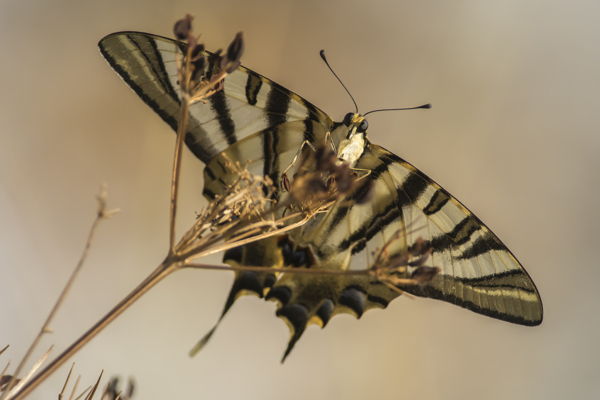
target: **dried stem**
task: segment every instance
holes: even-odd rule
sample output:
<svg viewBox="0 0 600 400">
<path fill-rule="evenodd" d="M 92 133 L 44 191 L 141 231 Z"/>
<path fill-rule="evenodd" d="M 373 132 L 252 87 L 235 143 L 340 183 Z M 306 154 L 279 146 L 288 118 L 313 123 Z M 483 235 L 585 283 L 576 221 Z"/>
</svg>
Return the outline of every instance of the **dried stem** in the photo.
<svg viewBox="0 0 600 400">
<path fill-rule="evenodd" d="M 101 331 L 140 297 L 156 284 L 178 268 L 178 261 L 168 257 L 164 262 L 129 294 L 93 326 L 47 366 L 41 371 L 30 381 L 25 384 L 18 392 L 11 396 L 10 400 L 16 400 L 24 398 L 41 383 L 80 349 Z"/>
<path fill-rule="evenodd" d="M 339 275 L 354 276 L 371 275 L 371 269 L 355 270 L 341 270 L 306 268 L 302 267 L 286 268 L 265 267 L 255 266 L 240 266 L 216 265 L 196 263 L 186 262 L 183 267 L 184 268 L 231 271 L 244 271 L 281 273 L 300 274 L 327 275 Z"/>
<path fill-rule="evenodd" d="M 186 132 L 187 123 L 190 103 L 187 95 L 183 93 L 182 98 L 175 151 L 171 190 L 170 217 L 170 253 L 174 252 L 176 229 L 176 218 L 181 169 L 182 149 Z"/>
<path fill-rule="evenodd" d="M 71 368 L 65 381 L 63 388 L 60 393 L 58 397 L 58 400 L 62 400 L 63 396 L 67 386 L 73 370 L 75 363 L 73 363 Z"/>
<path fill-rule="evenodd" d="M 119 210 L 106 211 L 106 187 L 103 185 L 97 198 L 99 203 L 97 215 L 93 223 L 88 236 L 84 250 L 78 262 L 69 279 L 49 314 L 41 329 L 13 374 L 13 376 L 6 389 L 0 398 L 2 400 L 7 396 L 16 379 L 19 375 L 44 334 L 52 332 L 50 326 L 52 321 L 65 299 L 84 264 L 92 244 L 93 239 L 100 222 L 104 219 L 107 219 Z"/>
<path fill-rule="evenodd" d="M 81 375 L 78 375 L 78 377 L 76 381 L 70 396 L 69 399 L 69 400 L 73 400 L 75 396 L 76 391 L 81 378 Z"/>
</svg>

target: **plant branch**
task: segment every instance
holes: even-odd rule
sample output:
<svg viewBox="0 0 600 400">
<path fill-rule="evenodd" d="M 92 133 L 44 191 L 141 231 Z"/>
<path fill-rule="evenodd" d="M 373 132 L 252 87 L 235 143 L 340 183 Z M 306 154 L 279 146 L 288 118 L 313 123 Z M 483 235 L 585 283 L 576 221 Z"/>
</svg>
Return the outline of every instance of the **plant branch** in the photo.
<svg viewBox="0 0 600 400">
<path fill-rule="evenodd" d="M 98 210 L 97 215 L 90 229 L 84 250 L 76 266 L 47 318 L 39 332 L 15 371 L 12 378 L 5 391 L 0 398 L 0 400 L 4 399 L 8 394 L 16 379 L 17 379 L 28 360 L 44 334 L 52 332 L 50 326 L 52 321 L 65 299 L 78 275 L 82 268 L 87 257 L 92 244 L 93 239 L 100 222 L 104 219 L 107 219 L 119 210 L 106 211 L 106 190 L 105 185 L 103 185 L 98 196 Z"/>
<path fill-rule="evenodd" d="M 170 217 L 170 245 L 169 250 L 170 254 L 174 252 L 176 229 L 176 219 L 179 188 L 181 171 L 182 149 L 185 137 L 190 103 L 188 96 L 182 91 L 182 97 L 175 150 L 171 190 Z"/>
<path fill-rule="evenodd" d="M 31 380 L 24 385 L 20 390 L 10 397 L 10 400 L 19 400 L 24 398 L 64 363 L 74 354 L 107 326 L 111 322 L 130 306 L 140 297 L 160 281 L 180 267 L 178 259 L 168 258 L 129 294 L 69 347 L 65 350 Z"/>
<path fill-rule="evenodd" d="M 270 272 L 274 273 L 276 272 L 296 274 L 330 275 L 339 275 L 354 276 L 367 275 L 371 274 L 371 270 L 367 269 L 361 270 L 342 270 L 324 269 L 306 268 L 302 267 L 294 268 L 279 268 L 271 267 L 249 266 L 240 266 L 216 265 L 196 263 L 187 262 L 183 264 L 183 268 L 203 269 L 212 270 L 239 271 Z"/>
</svg>

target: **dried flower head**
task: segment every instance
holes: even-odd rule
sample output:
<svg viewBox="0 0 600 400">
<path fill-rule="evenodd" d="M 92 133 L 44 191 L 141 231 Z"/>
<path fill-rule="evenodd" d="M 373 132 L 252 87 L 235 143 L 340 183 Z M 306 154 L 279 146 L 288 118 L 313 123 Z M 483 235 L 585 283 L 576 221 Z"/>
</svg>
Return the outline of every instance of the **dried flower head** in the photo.
<svg viewBox="0 0 600 400">
<path fill-rule="evenodd" d="M 243 34 L 239 32 L 229 46 L 225 55 L 221 57 L 221 49 L 213 54 L 206 53 L 204 45 L 199 42 L 199 37 L 193 36 L 192 23 L 193 17 L 189 14 L 184 18 L 177 21 L 174 27 L 174 33 L 177 38 L 187 43 L 182 60 L 178 60 L 178 80 L 182 93 L 182 97 L 188 100 L 190 104 L 199 101 L 204 101 L 223 87 L 223 81 L 227 75 L 235 71 L 240 65 L 240 59 L 244 50 Z M 220 66 L 220 71 L 209 78 L 206 73 L 208 64 Z"/>
<path fill-rule="evenodd" d="M 291 195 L 286 206 L 293 211 L 300 211 L 308 213 L 314 213 L 323 211 L 336 201 L 356 188 L 357 178 L 348 163 L 341 163 L 333 150 L 329 147 L 324 145 L 315 149 L 309 146 L 305 146 L 295 160 L 299 158 L 300 162 L 290 181 L 287 169 L 282 175 L 280 187 Z M 288 169 L 295 166 L 293 162 Z"/>
<path fill-rule="evenodd" d="M 392 236 L 378 252 L 374 263 L 371 269 L 371 275 L 393 290 L 402 292 L 397 286 L 423 284 L 431 281 L 442 269 L 436 267 L 423 266 L 430 256 L 432 250 L 422 238 L 418 238 L 414 245 L 404 252 L 394 255 L 390 255 L 390 247 L 395 241 L 399 239 L 401 233 L 399 232 Z"/>
<path fill-rule="evenodd" d="M 243 32 L 237 32 L 236 36 L 232 42 L 229 46 L 225 55 L 221 58 L 220 63 L 220 67 L 222 71 L 226 71 L 227 73 L 231 73 L 239 67 L 241 57 L 243 54 L 245 46 L 243 39 Z"/>
<path fill-rule="evenodd" d="M 193 17 L 191 14 L 187 14 L 186 17 L 176 22 L 174 28 L 174 33 L 177 39 L 182 40 L 187 40 L 192 30 L 192 23 Z"/>
</svg>

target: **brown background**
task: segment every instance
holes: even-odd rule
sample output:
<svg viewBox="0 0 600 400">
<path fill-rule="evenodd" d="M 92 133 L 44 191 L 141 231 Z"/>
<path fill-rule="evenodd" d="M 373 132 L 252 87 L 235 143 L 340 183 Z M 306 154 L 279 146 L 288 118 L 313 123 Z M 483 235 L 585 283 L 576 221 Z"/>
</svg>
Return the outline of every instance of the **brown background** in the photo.
<svg viewBox="0 0 600 400">
<path fill-rule="evenodd" d="M 204 399 L 472 399 L 593 399 L 600 393 L 599 288 L 598 242 L 600 179 L 599 90 L 600 67 L 598 5 L 592 2 L 536 1 L 404 1 L 250 1 L 19 1 L 0 1 L 0 345 L 12 344 L 1 360 L 18 360 L 36 333 L 79 256 L 96 209 L 94 197 L 101 182 L 109 183 L 109 204 L 123 212 L 101 227 L 88 262 L 69 298 L 53 325 L 56 333 L 44 339 L 37 356 L 53 343 L 57 354 L 119 300 L 164 258 L 167 245 L 169 184 L 174 133 L 126 87 L 102 59 L 95 44 L 111 31 L 138 30 L 170 36 L 173 21 L 192 11 L 208 49 L 226 46 L 238 30 L 244 30 L 247 47 L 242 63 L 309 99 L 339 121 L 353 104 L 317 56 L 322 47 L 364 112 L 375 108 L 413 106 L 431 101 L 433 110 L 370 115 L 370 139 L 407 159 L 451 192 L 490 226 L 518 257 L 535 280 L 545 304 L 545 321 L 539 328 L 527 328 L 496 321 L 438 301 L 398 299 L 385 310 L 370 311 L 358 321 L 349 316 L 335 317 L 324 331 L 311 326 L 283 366 L 278 363 L 288 340 L 287 326 L 273 315 L 275 306 L 250 297 L 237 302 L 205 351 L 191 360 L 186 352 L 217 319 L 232 278 L 230 273 L 183 271 L 165 280 L 73 358 L 86 386 L 94 381 L 102 368 L 109 374 L 134 375 L 138 383 L 137 399 L 195 398 Z M 202 165 L 190 156 L 185 159 L 181 229 L 191 222 L 202 204 Z M 67 373 L 67 366 L 32 395 L 36 399 L 55 398 Z"/>
</svg>

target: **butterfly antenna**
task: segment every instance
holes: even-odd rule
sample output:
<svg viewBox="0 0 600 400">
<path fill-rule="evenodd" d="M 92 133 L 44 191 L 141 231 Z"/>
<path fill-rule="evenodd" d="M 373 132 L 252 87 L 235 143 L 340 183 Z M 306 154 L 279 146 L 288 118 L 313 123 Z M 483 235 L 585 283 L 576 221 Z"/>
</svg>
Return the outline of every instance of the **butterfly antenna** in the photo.
<svg viewBox="0 0 600 400">
<path fill-rule="evenodd" d="M 362 115 L 365 116 L 371 113 L 386 111 L 395 111 L 404 110 L 423 109 L 428 109 L 432 108 L 431 104 L 426 104 L 416 107 L 406 108 L 386 109 L 382 109 L 370 111 Z"/>
<path fill-rule="evenodd" d="M 356 113 L 358 113 L 358 108 L 356 103 L 354 99 L 347 88 L 346 87 L 341 80 L 333 70 L 329 64 L 326 58 L 324 49 L 319 52 L 321 57 L 328 67 L 333 74 L 338 80 L 343 87 L 349 95 L 353 102 L 355 106 Z"/>
</svg>

